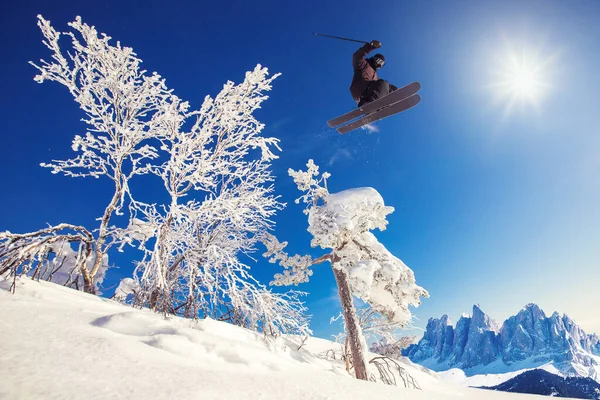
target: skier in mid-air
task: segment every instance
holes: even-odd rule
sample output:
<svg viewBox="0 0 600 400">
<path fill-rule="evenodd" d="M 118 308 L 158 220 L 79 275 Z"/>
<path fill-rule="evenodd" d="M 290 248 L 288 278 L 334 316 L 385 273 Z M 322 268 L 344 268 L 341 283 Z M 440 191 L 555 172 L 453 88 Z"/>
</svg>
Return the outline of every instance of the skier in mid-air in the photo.
<svg viewBox="0 0 600 400">
<path fill-rule="evenodd" d="M 336 129 L 340 134 L 344 134 L 372 123 L 407 110 L 418 104 L 422 98 L 417 93 L 421 87 L 420 83 L 416 81 L 399 88 L 378 77 L 377 72 L 385 63 L 385 57 L 381 54 L 376 54 L 369 58 L 365 58 L 370 52 L 381 47 L 381 42 L 374 40 L 369 42 L 336 36 L 314 33 L 314 35 L 335 39 L 354 42 L 359 42 L 364 44 L 353 56 L 353 65 L 354 73 L 350 91 L 354 100 L 358 103 L 358 108 L 327 121 L 328 126 Z"/>
<path fill-rule="evenodd" d="M 385 57 L 381 54 L 376 54 L 369 58 L 365 56 L 372 51 L 381 47 L 381 42 L 374 40 L 367 43 L 354 53 L 352 62 L 354 70 L 354 74 L 350 90 L 352 96 L 357 103 L 359 107 L 385 96 L 398 89 L 397 87 L 378 77 L 377 70 L 384 66 L 385 62 Z"/>
</svg>

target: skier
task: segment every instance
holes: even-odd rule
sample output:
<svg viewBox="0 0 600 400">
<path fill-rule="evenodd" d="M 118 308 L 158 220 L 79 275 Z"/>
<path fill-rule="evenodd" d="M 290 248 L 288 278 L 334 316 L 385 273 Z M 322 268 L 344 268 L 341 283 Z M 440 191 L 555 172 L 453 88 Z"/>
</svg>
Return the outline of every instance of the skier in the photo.
<svg viewBox="0 0 600 400">
<path fill-rule="evenodd" d="M 422 85 L 416 81 L 399 88 L 378 77 L 377 72 L 385 63 L 385 57 L 381 54 L 376 54 L 370 58 L 365 58 L 370 52 L 381 47 L 381 42 L 375 40 L 368 42 L 337 36 L 314 33 L 315 36 L 319 36 L 346 41 L 357 42 L 364 44 L 353 56 L 353 64 L 354 74 L 350 89 L 351 95 L 358 105 L 358 108 L 327 121 L 328 126 L 337 130 L 342 135 L 364 126 L 407 110 L 415 106 L 422 100 L 418 93 Z"/>
<path fill-rule="evenodd" d="M 370 58 L 364 58 L 370 52 L 381 47 L 381 42 L 374 40 L 369 43 L 367 43 L 354 53 L 353 60 L 354 75 L 350 89 L 353 98 L 358 103 L 358 107 L 378 99 L 396 90 L 397 87 L 378 77 L 377 70 L 384 66 L 385 62 L 385 57 L 381 54 L 376 54 Z"/>
</svg>

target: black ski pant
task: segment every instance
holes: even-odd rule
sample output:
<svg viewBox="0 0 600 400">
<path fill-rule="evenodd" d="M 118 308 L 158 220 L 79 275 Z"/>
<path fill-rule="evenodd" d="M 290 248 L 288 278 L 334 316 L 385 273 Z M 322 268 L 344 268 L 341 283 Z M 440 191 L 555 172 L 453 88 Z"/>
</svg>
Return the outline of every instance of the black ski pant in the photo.
<svg viewBox="0 0 600 400">
<path fill-rule="evenodd" d="M 358 108 L 366 104 L 376 100 L 390 93 L 390 86 L 388 82 L 382 78 L 378 80 L 369 82 L 362 95 L 359 103 L 358 104 Z"/>
</svg>

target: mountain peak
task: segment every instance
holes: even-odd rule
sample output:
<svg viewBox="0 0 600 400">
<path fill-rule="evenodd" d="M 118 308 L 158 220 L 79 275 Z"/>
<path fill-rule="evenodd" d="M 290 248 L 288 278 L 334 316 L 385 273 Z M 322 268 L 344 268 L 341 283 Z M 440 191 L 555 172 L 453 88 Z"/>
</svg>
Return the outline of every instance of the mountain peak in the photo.
<svg viewBox="0 0 600 400">
<path fill-rule="evenodd" d="M 537 318 L 541 317 L 546 318 L 546 316 L 544 312 L 537 304 L 533 303 L 529 303 L 522 309 L 530 312 Z"/>
<path fill-rule="evenodd" d="M 473 307 L 473 312 L 472 316 L 471 329 L 486 330 L 495 332 L 499 332 L 499 327 L 496 321 L 487 315 L 481 308 L 479 304 L 475 304 Z"/>
</svg>

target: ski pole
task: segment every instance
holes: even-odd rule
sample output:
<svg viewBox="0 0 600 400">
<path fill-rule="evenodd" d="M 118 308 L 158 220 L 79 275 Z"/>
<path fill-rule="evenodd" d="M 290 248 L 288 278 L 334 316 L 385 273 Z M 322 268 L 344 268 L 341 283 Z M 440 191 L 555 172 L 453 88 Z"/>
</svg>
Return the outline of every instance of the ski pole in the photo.
<svg viewBox="0 0 600 400">
<path fill-rule="evenodd" d="M 347 38 L 329 35 L 317 33 L 312 33 L 316 36 L 319 36 L 336 39 L 354 42 L 363 43 L 365 44 L 370 43 L 370 42 L 358 40 Z"/>
</svg>

